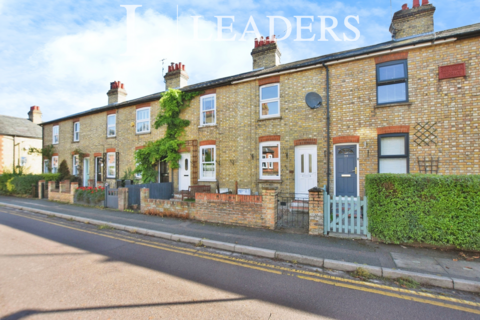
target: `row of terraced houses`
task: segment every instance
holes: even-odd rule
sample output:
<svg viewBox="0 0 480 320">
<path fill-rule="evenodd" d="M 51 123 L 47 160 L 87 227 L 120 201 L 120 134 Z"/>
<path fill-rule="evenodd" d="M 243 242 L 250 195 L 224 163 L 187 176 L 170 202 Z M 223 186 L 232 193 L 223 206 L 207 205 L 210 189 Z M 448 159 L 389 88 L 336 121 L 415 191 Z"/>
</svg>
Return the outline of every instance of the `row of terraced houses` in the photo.
<svg viewBox="0 0 480 320">
<path fill-rule="evenodd" d="M 192 100 L 190 105 L 180 116 L 191 121 L 184 136 L 185 145 L 181 150 L 180 168 L 173 170 L 165 163 L 158 164 L 158 182 L 173 182 L 175 191 L 185 190 L 194 185 L 211 185 L 214 191 L 218 186 L 234 191 L 236 187 L 250 190 L 252 194 L 262 194 L 263 187 L 274 187 L 285 193 L 307 193 L 310 187 L 328 185 L 330 195 L 363 196 L 365 175 L 375 173 L 479 174 L 480 160 L 480 60 L 480 23 L 439 32 L 434 31 L 434 6 L 423 0 L 421 6 L 416 0 L 413 8 L 404 7 L 394 14 L 390 28 L 393 40 L 366 47 L 285 64 L 280 64 L 281 52 L 275 39 L 257 39 L 252 53 L 253 71 L 188 86 L 187 68 L 182 63 L 172 64 L 165 76 L 167 88 L 204 92 Z M 132 100 L 126 100 L 127 93 L 123 82 L 112 82 L 108 94 L 108 105 L 43 123 L 43 145 L 55 145 L 55 153 L 52 159 L 45 159 L 45 170 L 52 166 L 54 171 L 62 160 L 66 160 L 72 173 L 82 177 L 84 185 L 114 184 L 127 169 L 135 167 L 134 153 L 148 142 L 162 138 L 166 128 L 153 129 L 152 125 L 159 111 L 159 102 L 162 92 Z M 304 98 L 311 91 L 323 97 L 321 104 L 309 108 Z M 79 149 L 86 155 L 81 164 L 75 149 Z"/>
</svg>

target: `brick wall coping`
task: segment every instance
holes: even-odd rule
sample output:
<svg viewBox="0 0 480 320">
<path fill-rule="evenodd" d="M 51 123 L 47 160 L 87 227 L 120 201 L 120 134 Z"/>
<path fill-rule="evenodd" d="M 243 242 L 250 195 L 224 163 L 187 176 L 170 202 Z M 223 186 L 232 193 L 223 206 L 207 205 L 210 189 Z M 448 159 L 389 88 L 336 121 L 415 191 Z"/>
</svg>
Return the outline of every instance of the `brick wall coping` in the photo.
<svg viewBox="0 0 480 320">
<path fill-rule="evenodd" d="M 359 143 L 360 139 L 360 136 L 338 136 L 333 138 L 333 144 L 346 143 Z"/>
<path fill-rule="evenodd" d="M 262 204 L 262 196 L 244 195 L 219 194 L 213 193 L 195 193 L 195 199 L 199 201 L 214 202 L 220 202 L 243 203 L 253 203 Z"/>
<path fill-rule="evenodd" d="M 200 146 L 211 145 L 216 145 L 216 140 L 203 140 L 205 141 L 201 141 L 199 144 Z"/>
<path fill-rule="evenodd" d="M 278 135 L 268 135 L 266 136 L 260 136 L 259 138 L 259 142 L 278 141 L 280 141 L 280 137 L 282 136 Z"/>
<path fill-rule="evenodd" d="M 309 138 L 307 139 L 300 139 L 294 140 L 294 146 L 309 145 L 317 145 L 317 139 Z"/>
<path fill-rule="evenodd" d="M 377 129 L 377 133 L 378 135 L 382 134 L 393 133 L 409 133 L 410 127 L 409 125 L 399 125 L 397 126 L 389 126 L 378 128 Z"/>
</svg>

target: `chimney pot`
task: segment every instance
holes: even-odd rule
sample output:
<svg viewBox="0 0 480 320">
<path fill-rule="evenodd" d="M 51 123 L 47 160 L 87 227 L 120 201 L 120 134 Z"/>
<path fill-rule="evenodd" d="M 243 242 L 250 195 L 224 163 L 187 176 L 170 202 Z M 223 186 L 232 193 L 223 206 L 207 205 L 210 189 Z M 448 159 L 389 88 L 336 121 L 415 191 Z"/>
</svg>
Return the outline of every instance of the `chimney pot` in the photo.
<svg viewBox="0 0 480 320">
<path fill-rule="evenodd" d="M 182 70 L 185 71 L 185 65 L 182 65 Z"/>
<path fill-rule="evenodd" d="M 429 1 L 427 0 L 422 0 L 422 6 L 430 4 L 429 3 Z"/>
<path fill-rule="evenodd" d="M 185 65 L 180 62 L 178 63 L 174 63 L 172 62 L 170 66 L 168 68 L 168 73 L 164 76 L 166 84 L 166 89 L 173 88 L 180 88 L 186 86 L 189 78 L 188 75 L 185 70 Z M 181 71 L 177 73 L 172 73 L 176 71 Z"/>
<path fill-rule="evenodd" d="M 402 6 L 402 10 L 408 10 L 409 8 L 408 9 L 408 4 L 403 4 Z"/>
<path fill-rule="evenodd" d="M 413 0 L 413 8 L 417 8 L 420 7 L 419 0 Z"/>
</svg>

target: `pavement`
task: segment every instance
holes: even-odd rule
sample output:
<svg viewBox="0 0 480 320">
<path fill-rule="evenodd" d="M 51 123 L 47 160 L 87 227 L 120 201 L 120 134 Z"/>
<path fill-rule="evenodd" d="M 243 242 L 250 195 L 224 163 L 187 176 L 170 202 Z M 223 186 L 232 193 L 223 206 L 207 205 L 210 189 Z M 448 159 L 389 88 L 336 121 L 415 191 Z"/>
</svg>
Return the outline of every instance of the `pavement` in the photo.
<svg viewBox="0 0 480 320">
<path fill-rule="evenodd" d="M 0 207 L 0 303 L 0 318 L 7 320 L 36 319 L 291 319 L 478 319 L 480 312 L 480 300 L 479 295 L 444 289 L 411 290 L 344 277 L 338 272 L 279 261 L 217 250 L 109 228 L 24 211 L 6 207 Z"/>
<path fill-rule="evenodd" d="M 269 230 L 248 228 L 199 222 L 192 220 L 184 220 L 143 215 L 143 214 L 107 209 L 100 209 L 52 202 L 45 200 L 0 196 L 0 204 L 21 206 L 25 209 L 38 209 L 85 219 L 91 219 L 123 226 L 129 226 L 133 228 L 140 228 L 163 233 L 170 239 L 193 243 L 199 239 L 212 242 L 212 247 L 221 243 L 225 244 L 222 249 L 228 250 L 229 246 L 238 252 L 248 250 L 244 253 L 256 254 L 243 247 L 265 250 L 263 256 L 271 256 L 278 258 L 296 260 L 300 263 L 303 258 L 306 264 L 316 265 L 308 262 L 306 258 L 322 260 L 322 267 L 347 271 L 354 269 L 358 266 L 365 267 L 370 267 L 374 274 L 380 268 L 380 275 L 394 277 L 398 276 L 399 270 L 415 279 L 415 274 L 420 273 L 435 280 L 425 282 L 429 284 L 443 283 L 440 278 L 446 279 L 447 287 L 452 286 L 452 279 L 464 280 L 472 291 L 480 292 L 480 260 L 473 259 L 477 254 L 459 251 L 409 247 L 400 245 L 390 245 L 364 240 L 343 239 L 281 232 Z M 465 257 L 473 257 L 472 261 L 467 261 Z M 462 290 L 460 286 L 456 289 Z M 183 240 L 179 239 L 182 235 Z"/>
</svg>

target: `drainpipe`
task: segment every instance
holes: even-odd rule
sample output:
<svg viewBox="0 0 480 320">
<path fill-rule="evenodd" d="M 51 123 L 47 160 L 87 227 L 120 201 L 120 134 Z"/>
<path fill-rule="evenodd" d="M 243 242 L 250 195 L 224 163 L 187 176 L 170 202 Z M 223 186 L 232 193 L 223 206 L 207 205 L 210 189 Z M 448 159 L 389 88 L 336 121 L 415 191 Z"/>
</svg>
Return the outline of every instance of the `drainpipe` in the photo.
<svg viewBox="0 0 480 320">
<path fill-rule="evenodd" d="M 330 190 L 330 123 L 329 102 L 329 67 L 324 64 L 326 63 L 322 63 L 323 66 L 326 70 L 326 90 L 327 94 L 326 111 L 327 136 L 327 182 L 326 187 L 328 193 Z"/>
<path fill-rule="evenodd" d="M 12 173 L 15 173 L 15 140 L 16 136 L 14 134 L 13 139 L 13 157 L 12 161 L 13 159 L 12 168 L 13 169 Z"/>
</svg>

